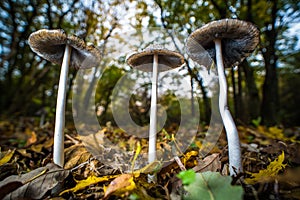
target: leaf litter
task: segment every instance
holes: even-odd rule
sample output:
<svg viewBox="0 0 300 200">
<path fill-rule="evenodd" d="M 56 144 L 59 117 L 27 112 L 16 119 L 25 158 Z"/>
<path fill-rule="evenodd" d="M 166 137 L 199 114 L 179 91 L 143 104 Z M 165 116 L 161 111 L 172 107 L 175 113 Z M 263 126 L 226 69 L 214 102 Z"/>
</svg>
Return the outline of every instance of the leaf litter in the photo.
<svg viewBox="0 0 300 200">
<path fill-rule="evenodd" d="M 242 126 L 238 127 L 242 145 L 243 163 L 245 173 L 234 178 L 228 177 L 228 152 L 225 133 L 221 135 L 218 142 L 210 153 L 203 158 L 198 152 L 201 147 L 203 136 L 199 133 L 190 148 L 181 155 L 165 163 L 159 162 L 150 164 L 139 170 L 133 168 L 135 162 L 140 153 L 147 151 L 147 141 L 127 136 L 121 131 L 112 127 L 105 129 L 106 133 L 118 145 L 125 149 L 133 151 L 132 157 L 128 164 L 131 172 L 124 172 L 120 169 L 106 164 L 91 154 L 82 143 L 72 126 L 66 127 L 65 154 L 66 159 L 64 169 L 52 164 L 53 126 L 47 124 L 43 127 L 39 127 L 26 121 L 22 125 L 7 121 L 0 123 L 0 130 L 5 131 L 0 137 L 1 150 L 0 155 L 0 199 L 16 199 L 20 198 L 43 199 L 59 197 L 61 199 L 168 199 L 193 199 L 200 190 L 202 195 L 208 195 L 210 199 L 218 199 L 219 195 L 224 199 L 234 194 L 245 199 L 273 199 L 279 197 L 283 199 L 299 199 L 300 195 L 300 128 L 287 129 L 275 127 L 250 127 Z M 170 140 L 172 134 L 165 130 L 159 138 L 158 148 L 165 147 Z M 178 179 L 178 174 L 182 173 L 183 169 L 192 170 L 195 175 L 186 184 L 182 178 L 190 176 L 186 175 Z M 156 177 L 156 182 L 149 182 L 148 178 L 149 172 Z M 217 185 L 221 183 L 225 184 L 223 188 Z"/>
</svg>

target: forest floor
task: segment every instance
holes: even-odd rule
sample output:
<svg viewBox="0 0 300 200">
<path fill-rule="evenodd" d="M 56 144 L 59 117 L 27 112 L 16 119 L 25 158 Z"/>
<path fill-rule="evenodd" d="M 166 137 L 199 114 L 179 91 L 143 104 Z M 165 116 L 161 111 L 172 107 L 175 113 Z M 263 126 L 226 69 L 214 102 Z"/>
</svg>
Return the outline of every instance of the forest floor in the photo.
<svg viewBox="0 0 300 200">
<path fill-rule="evenodd" d="M 228 150 L 226 138 L 224 131 L 220 136 L 217 143 L 207 155 L 202 156 L 198 153 L 201 146 L 201 133 L 196 138 L 193 144 L 181 156 L 170 160 L 167 165 L 148 165 L 141 169 L 127 172 L 103 162 L 91 154 L 86 148 L 73 125 L 68 125 L 65 130 L 65 164 L 64 168 L 52 164 L 53 140 L 53 125 L 46 123 L 41 127 L 30 120 L 23 119 L 18 121 L 0 121 L 0 199 L 132 199 L 194 199 L 187 197 L 187 181 L 178 175 L 184 169 L 191 169 L 198 174 L 209 172 L 219 173 L 223 177 L 229 177 L 228 168 Z M 243 172 L 229 181 L 231 185 L 242 188 L 242 199 L 300 199 L 300 127 L 291 128 L 255 126 L 237 126 L 241 140 Z M 133 152 L 131 160 L 123 161 L 129 166 L 133 165 L 138 154 L 147 151 L 146 140 L 139 140 L 132 136 L 128 136 L 118 129 L 113 127 L 106 127 L 101 131 L 120 147 Z M 221 195 L 226 199 L 226 192 L 214 188 L 210 185 L 208 189 L 212 198 Z M 170 140 L 170 135 L 160 135 L 158 148 L 165 148 L 161 145 L 168 142 L 164 140 Z M 146 171 L 154 172 L 152 177 Z M 112 155 L 117 158 L 123 155 Z M 154 178 L 149 182 L 149 176 Z M 205 128 L 201 132 L 205 132 Z"/>
</svg>

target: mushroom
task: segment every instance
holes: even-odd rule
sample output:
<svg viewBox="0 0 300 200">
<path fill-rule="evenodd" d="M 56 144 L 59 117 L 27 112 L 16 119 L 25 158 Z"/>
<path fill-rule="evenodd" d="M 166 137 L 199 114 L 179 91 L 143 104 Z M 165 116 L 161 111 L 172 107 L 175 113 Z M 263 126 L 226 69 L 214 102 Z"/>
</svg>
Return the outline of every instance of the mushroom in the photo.
<svg viewBox="0 0 300 200">
<path fill-rule="evenodd" d="M 219 101 L 219 106 L 220 112 L 226 132 L 227 136 L 229 156 L 229 169 L 231 175 L 236 175 L 236 173 L 242 172 L 241 155 L 240 144 L 237 129 L 234 122 L 227 105 L 227 86 L 226 77 L 224 71 L 224 67 L 227 68 L 237 65 L 253 52 L 259 42 L 259 31 L 256 26 L 250 23 L 236 19 L 224 19 L 211 22 L 196 30 L 189 36 L 186 46 L 188 55 L 196 62 L 200 65 L 203 58 L 199 58 L 203 55 L 203 47 L 210 56 L 212 58 L 216 61 L 220 88 Z"/>
<path fill-rule="evenodd" d="M 82 39 L 75 36 L 67 36 L 63 30 L 49 30 L 43 29 L 32 33 L 29 37 L 28 41 L 32 51 L 36 53 L 40 56 L 47 60 L 57 64 L 61 65 L 61 70 L 58 89 L 56 109 L 55 123 L 54 138 L 53 159 L 54 163 L 62 167 L 63 167 L 64 163 L 64 138 L 65 114 L 66 92 L 68 71 L 69 67 L 73 67 L 77 69 L 82 68 L 90 68 L 98 65 L 100 58 L 100 51 L 93 46 L 87 46 Z"/>
<path fill-rule="evenodd" d="M 156 161 L 156 148 L 157 116 L 157 89 L 158 73 L 164 71 L 176 68 L 182 66 L 184 63 L 184 59 L 182 55 L 177 52 L 165 49 L 158 45 L 149 45 L 144 51 L 132 54 L 127 59 L 127 63 L 133 68 L 139 69 L 139 70 L 147 72 L 152 72 L 152 80 L 151 101 L 150 118 L 149 139 L 148 162 L 150 163 Z"/>
</svg>

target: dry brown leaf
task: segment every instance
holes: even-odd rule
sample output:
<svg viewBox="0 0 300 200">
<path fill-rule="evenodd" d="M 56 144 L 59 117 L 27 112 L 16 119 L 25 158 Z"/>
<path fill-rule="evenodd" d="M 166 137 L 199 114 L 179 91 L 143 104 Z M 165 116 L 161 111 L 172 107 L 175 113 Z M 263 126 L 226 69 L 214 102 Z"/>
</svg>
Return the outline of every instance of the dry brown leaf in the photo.
<svg viewBox="0 0 300 200">
<path fill-rule="evenodd" d="M 13 180 L 9 181 L 3 183 L 3 185 L 1 181 L 0 186 L 0 199 L 3 199 L 6 195 L 10 193 L 16 189 L 22 186 L 23 185 L 22 182 L 21 182 L 17 180 Z"/>
<path fill-rule="evenodd" d="M 43 144 L 44 148 L 48 149 L 49 148 L 53 146 L 54 140 L 53 138 L 50 138 L 46 140 Z"/>
<path fill-rule="evenodd" d="M 31 153 L 27 152 L 27 150 L 25 149 L 17 149 L 17 152 L 21 154 L 23 157 L 32 158 L 32 157 Z"/>
<path fill-rule="evenodd" d="M 131 191 L 136 188 L 136 186 L 134 180 L 133 181 L 134 175 L 132 174 L 123 174 L 116 178 L 110 183 L 105 192 L 104 199 L 108 198 L 110 195 L 115 194 L 122 194 L 128 191 Z"/>
<path fill-rule="evenodd" d="M 37 137 L 35 132 L 28 129 L 26 129 L 26 134 L 30 136 L 29 137 L 26 142 L 26 146 L 28 146 L 35 143 L 36 141 L 37 143 Z"/>
<path fill-rule="evenodd" d="M 196 172 L 201 172 L 210 171 L 214 172 L 222 170 L 221 169 L 221 162 L 219 158 L 220 153 L 215 153 L 213 154 L 208 156 L 198 162 L 197 166 L 196 166 L 192 169 Z"/>
<path fill-rule="evenodd" d="M 300 181 L 300 167 L 296 167 L 298 168 L 291 168 L 287 169 L 285 173 L 281 175 L 278 176 L 277 179 L 280 185 L 281 192 L 282 192 L 284 197 L 287 199 L 300 199 L 300 187 L 299 189 Z"/>
<path fill-rule="evenodd" d="M 288 153 L 287 158 L 292 162 L 298 164 L 300 164 L 300 144 L 298 143 L 294 143 L 287 146 L 287 151 Z"/>
<path fill-rule="evenodd" d="M 69 171 L 61 168 L 50 162 L 47 166 L 38 168 L 28 173 L 21 175 L 22 176 L 14 175 L 10 176 L 0 182 L 0 189 L 5 188 L 10 185 L 13 185 L 15 190 L 11 192 L 7 190 L 7 194 L 3 192 L 1 194 L 6 197 L 2 198 L 5 199 L 42 199 L 45 194 L 50 190 L 54 189 L 58 184 L 62 183 L 69 174 Z"/>
<path fill-rule="evenodd" d="M 84 162 L 88 161 L 88 160 L 91 156 L 91 155 L 87 150 L 82 144 L 78 144 L 80 145 L 73 145 L 67 149 L 66 150 L 65 152 L 66 156 L 65 155 L 66 162 L 64 168 L 66 169 L 70 169 Z"/>
<path fill-rule="evenodd" d="M 30 148 L 31 150 L 37 153 L 42 153 L 43 145 L 44 144 L 35 144 L 37 145 L 32 145 Z"/>
</svg>

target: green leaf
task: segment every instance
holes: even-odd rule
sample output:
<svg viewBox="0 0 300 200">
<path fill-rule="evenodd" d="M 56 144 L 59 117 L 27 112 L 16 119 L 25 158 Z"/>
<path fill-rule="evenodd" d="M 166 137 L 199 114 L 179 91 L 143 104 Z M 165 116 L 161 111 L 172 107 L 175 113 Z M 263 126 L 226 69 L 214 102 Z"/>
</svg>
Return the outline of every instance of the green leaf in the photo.
<svg viewBox="0 0 300 200">
<path fill-rule="evenodd" d="M 130 195 L 129 198 L 131 200 L 139 200 L 140 198 L 138 194 L 134 193 Z"/>
<path fill-rule="evenodd" d="M 219 173 L 217 172 L 213 172 L 207 171 L 209 172 L 199 173 L 195 174 L 195 181 L 188 185 L 185 185 L 184 188 L 188 193 L 189 194 L 185 195 L 183 199 L 188 200 L 204 199 L 205 200 L 229 200 L 236 199 L 234 200 L 242 199 L 243 197 L 243 188 L 240 186 L 235 186 L 231 185 L 231 180 L 233 179 L 229 176 L 223 176 Z"/>
<path fill-rule="evenodd" d="M 186 171 L 182 171 L 176 176 L 182 180 L 182 184 L 184 185 L 188 185 L 193 183 L 194 181 L 195 183 L 196 175 L 196 174 L 194 170 L 191 169 Z"/>
<path fill-rule="evenodd" d="M 260 116 L 256 119 L 254 119 L 253 118 L 252 123 L 255 127 L 257 127 L 261 124 L 262 118 Z"/>
</svg>

